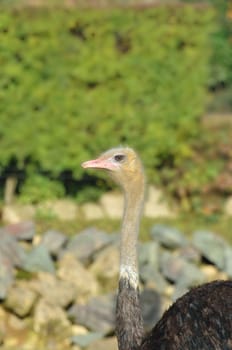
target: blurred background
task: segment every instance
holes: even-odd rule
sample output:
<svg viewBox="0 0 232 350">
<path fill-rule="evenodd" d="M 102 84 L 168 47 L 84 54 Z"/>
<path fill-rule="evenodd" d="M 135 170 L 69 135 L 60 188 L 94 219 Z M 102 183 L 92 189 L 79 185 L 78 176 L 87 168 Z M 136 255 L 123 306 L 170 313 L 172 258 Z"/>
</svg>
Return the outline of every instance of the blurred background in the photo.
<svg viewBox="0 0 232 350">
<path fill-rule="evenodd" d="M 118 232 L 122 213 L 123 199 L 120 193 L 104 174 L 84 171 L 80 165 L 83 161 L 94 158 L 107 149 L 119 145 L 129 145 L 137 150 L 145 166 L 148 185 L 147 197 L 141 228 L 141 252 L 140 256 L 142 300 L 145 320 L 148 328 L 157 320 L 167 305 L 193 285 L 212 279 L 232 277 L 232 127 L 232 0 L 183 1 L 57 0 L 0 0 L 0 213 L 1 217 L 0 274 L 0 349 L 75 349 L 116 349 L 114 334 L 114 292 L 117 287 L 118 261 Z"/>
</svg>

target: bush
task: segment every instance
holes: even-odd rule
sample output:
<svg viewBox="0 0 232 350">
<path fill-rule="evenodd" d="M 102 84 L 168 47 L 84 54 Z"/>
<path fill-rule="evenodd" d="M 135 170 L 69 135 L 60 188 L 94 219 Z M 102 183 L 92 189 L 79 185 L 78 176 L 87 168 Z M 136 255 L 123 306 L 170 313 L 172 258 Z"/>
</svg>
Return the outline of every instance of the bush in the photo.
<svg viewBox="0 0 232 350">
<path fill-rule="evenodd" d="M 212 94 L 209 109 L 212 111 L 217 111 L 222 112 L 227 110 L 232 111 L 232 40 L 232 13 L 231 2 L 227 0 L 208 0 L 208 3 L 215 7 L 215 21 L 216 25 L 211 37 L 212 54 L 210 64 L 210 71 L 208 83 L 208 87 Z M 198 0 L 183 0 L 181 1 L 194 3 L 198 2 Z"/>
<path fill-rule="evenodd" d="M 28 177 L 24 183 L 21 188 L 21 193 L 20 200 L 25 203 L 33 203 L 35 204 L 41 201 L 45 201 L 47 200 L 60 198 L 64 196 L 64 189 L 61 183 L 53 179 L 49 179 L 46 177 L 42 175 L 36 174 L 32 174 L 32 175 Z"/>
<path fill-rule="evenodd" d="M 119 144 L 128 144 L 139 151 L 147 168 L 150 182 L 158 180 L 156 169 L 165 166 L 181 165 L 192 153 L 191 141 L 199 132 L 199 118 L 204 110 L 205 88 L 208 77 L 209 43 L 209 33 L 212 27 L 212 12 L 209 8 L 202 10 L 187 5 L 178 7 L 166 6 L 143 9 L 66 10 L 40 11 L 28 10 L 0 13 L 0 50 L 1 54 L 0 105 L 1 116 L 0 131 L 0 163 L 3 168 L 8 166 L 12 159 L 16 160 L 18 169 L 22 169 L 27 173 L 31 166 L 40 171 L 56 177 L 65 171 L 69 171 L 74 179 L 81 180 L 84 175 L 80 163 L 106 149 Z"/>
</svg>

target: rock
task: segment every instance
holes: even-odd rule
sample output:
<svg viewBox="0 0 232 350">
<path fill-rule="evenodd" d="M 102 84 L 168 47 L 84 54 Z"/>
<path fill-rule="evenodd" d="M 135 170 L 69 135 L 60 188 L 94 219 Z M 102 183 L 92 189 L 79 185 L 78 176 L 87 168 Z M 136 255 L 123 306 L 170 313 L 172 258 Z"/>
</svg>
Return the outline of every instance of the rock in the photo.
<svg viewBox="0 0 232 350">
<path fill-rule="evenodd" d="M 229 278 L 232 278 L 232 247 L 227 245 L 225 248 L 225 269 L 224 269 L 226 274 L 227 274 Z"/>
<path fill-rule="evenodd" d="M 62 338 L 71 336 L 71 327 L 70 323 L 67 318 L 65 311 L 60 307 L 43 299 L 40 299 L 35 307 L 34 314 L 33 323 L 34 331 L 42 334 L 56 337 L 60 337 Z"/>
<path fill-rule="evenodd" d="M 93 263 L 90 268 L 90 270 L 94 275 L 98 277 L 105 282 L 108 286 L 113 287 L 115 288 L 118 280 L 119 270 L 119 260 L 120 258 L 119 247 L 115 245 L 111 245 L 101 250 L 97 255 L 96 253 L 95 259 Z"/>
<path fill-rule="evenodd" d="M 98 204 L 92 203 L 84 203 L 81 208 L 85 218 L 88 220 L 93 220 L 100 219 L 104 218 L 104 214 L 102 209 Z"/>
<path fill-rule="evenodd" d="M 32 350 L 34 349 L 41 350 L 43 349 L 42 344 L 43 343 L 41 335 L 37 334 L 31 330 L 28 329 L 22 330 L 19 332 L 15 332 L 11 333 L 13 334 L 12 338 L 7 337 L 6 340 L 7 338 L 6 350 L 9 349 L 15 350 L 19 349 L 26 350 Z M 31 328 L 29 325 L 27 326 Z M 58 350 L 58 348 L 55 349 Z M 12 345 L 15 344 L 14 346 Z"/>
<path fill-rule="evenodd" d="M 66 242 L 67 240 L 67 236 L 60 232 L 55 230 L 48 230 L 48 231 L 44 233 L 41 239 L 41 241 L 40 243 L 46 247 L 49 253 L 56 257 L 59 253 Z"/>
<path fill-rule="evenodd" d="M 159 271 L 155 269 L 150 265 L 144 265 L 140 270 L 140 277 L 143 282 L 147 288 L 149 288 L 153 289 L 158 292 L 163 294 L 167 287 L 167 282 Z"/>
<path fill-rule="evenodd" d="M 170 299 L 172 296 L 174 292 L 174 284 L 168 284 L 163 294 L 168 298 Z"/>
<path fill-rule="evenodd" d="M 60 200 L 52 201 L 48 201 L 39 205 L 38 208 L 39 211 L 47 213 L 47 212 L 63 221 L 67 221 L 76 220 L 78 211 L 78 208 L 75 202 L 71 200 L 67 199 L 58 199 Z"/>
<path fill-rule="evenodd" d="M 32 272 L 45 271 L 51 273 L 55 273 L 55 269 L 54 264 L 49 253 L 47 249 L 44 245 L 38 245 L 38 246 L 31 248 L 33 249 L 29 252 L 24 260 L 22 267 L 27 271 Z"/>
<path fill-rule="evenodd" d="M 193 243 L 196 248 L 200 251 L 204 258 L 208 260 L 210 262 L 216 265 L 218 268 L 223 270 L 225 266 L 225 243 L 220 237 L 215 234 L 211 232 L 205 231 L 196 231 L 193 235 Z"/>
<path fill-rule="evenodd" d="M 161 270 L 164 276 L 171 281 L 176 283 L 186 288 L 191 287 L 197 284 L 200 284 L 204 282 L 204 275 L 200 269 L 195 265 L 177 256 L 174 256 L 167 252 L 163 252 L 161 260 Z"/>
<path fill-rule="evenodd" d="M 0 231 L 0 243 L 1 241 L 0 248 L 0 259 L 2 262 L 11 266 L 22 266 L 23 263 L 26 257 L 26 254 L 24 250 L 19 244 L 14 237 L 3 231 Z"/>
<path fill-rule="evenodd" d="M 174 303 L 178 298 L 179 298 L 188 292 L 189 289 L 185 286 L 180 283 L 181 284 L 176 284 L 175 288 L 174 286 L 174 291 L 172 295 L 172 298 L 171 298 Z"/>
<path fill-rule="evenodd" d="M 195 247 L 191 245 L 186 245 L 188 246 L 181 247 L 178 253 L 179 256 L 185 260 L 196 264 L 200 263 L 201 259 L 201 256 L 199 250 Z"/>
<path fill-rule="evenodd" d="M 118 350 L 118 347 L 116 337 L 109 337 L 95 341 L 87 347 L 87 350 Z"/>
<path fill-rule="evenodd" d="M 53 303 L 63 308 L 65 308 L 69 305 L 75 300 L 77 293 L 76 289 L 71 282 L 58 279 L 53 275 L 49 273 L 45 272 L 39 272 L 36 280 L 30 283 L 30 288 L 34 288 L 32 289 L 45 300 L 49 303 Z"/>
<path fill-rule="evenodd" d="M 24 256 L 24 252 L 22 248 L 18 244 L 13 237 L 7 235 L 1 232 L 0 237 L 1 244 L 0 245 L 0 300 L 4 300 L 7 294 L 8 290 L 12 284 L 14 280 L 15 271 L 14 270 L 14 266 L 17 266 L 21 264 Z"/>
<path fill-rule="evenodd" d="M 187 243 L 187 241 L 183 234 L 177 229 L 165 225 L 159 224 L 157 224 L 152 227 L 151 232 L 151 238 L 158 242 L 165 247 L 172 249 L 173 249 L 185 246 Z"/>
<path fill-rule="evenodd" d="M 72 325 L 72 334 L 73 336 L 87 334 L 88 332 L 87 328 L 79 325 L 74 324 L 76 325 Z"/>
<path fill-rule="evenodd" d="M 114 219 L 121 219 L 123 214 L 123 195 L 120 193 L 112 192 L 108 192 L 101 197 L 100 202 L 101 205 L 104 213 L 105 213 L 107 217 Z"/>
<path fill-rule="evenodd" d="M 226 215 L 231 216 L 232 214 L 232 196 L 229 196 L 226 201 L 224 207 L 224 211 Z"/>
<path fill-rule="evenodd" d="M 211 265 L 203 265 L 201 268 L 201 270 L 205 276 L 206 282 L 209 282 L 219 279 L 219 272 L 217 268 L 215 266 Z"/>
<path fill-rule="evenodd" d="M 5 261 L 0 258 L 0 300 L 4 300 L 10 287 L 13 283 L 14 279 L 14 271 L 12 266 L 8 265 Z"/>
<path fill-rule="evenodd" d="M 29 328 L 28 327 L 30 322 L 30 320 L 29 318 L 25 318 L 17 317 L 15 314 L 11 313 L 9 315 L 9 312 L 7 316 L 8 320 L 7 324 L 10 329 L 16 332 L 20 332 L 24 331 Z"/>
<path fill-rule="evenodd" d="M 93 254 L 107 245 L 111 243 L 112 239 L 110 235 L 106 233 L 95 228 L 89 228 L 72 237 L 69 242 L 66 248 L 66 251 L 70 252 L 77 258 L 81 261 L 86 262 L 90 260 L 92 258 Z"/>
<path fill-rule="evenodd" d="M 68 316 L 72 319 L 78 324 L 82 325 L 94 332 L 99 332 L 105 334 L 109 334 L 114 330 L 115 324 L 115 308 L 116 300 L 114 295 L 110 294 L 108 295 L 103 295 L 91 298 L 88 303 L 84 305 L 78 304 L 73 305 L 68 311 Z"/>
<path fill-rule="evenodd" d="M 146 201 L 145 202 L 144 215 L 148 217 L 153 218 L 166 217 L 171 218 L 176 216 L 173 210 L 170 209 L 165 201 L 164 201 L 162 192 L 160 190 L 153 186 L 149 186 L 148 191 L 148 197 Z"/>
<path fill-rule="evenodd" d="M 11 287 L 8 291 L 7 296 L 5 303 L 5 304 L 9 310 L 10 309 L 15 314 L 20 317 L 24 317 L 28 315 L 32 309 L 38 297 L 38 294 L 34 291 L 29 288 L 27 283 L 23 281 L 16 281 Z"/>
<path fill-rule="evenodd" d="M 159 269 L 159 245 L 158 243 L 153 241 L 153 242 L 140 243 L 138 251 L 139 251 L 139 264 L 140 268 L 144 267 L 144 266 L 148 265 L 152 267 L 152 269 L 157 270 Z"/>
<path fill-rule="evenodd" d="M 97 281 L 90 271 L 88 271 L 71 253 L 67 253 L 58 263 L 57 275 L 60 279 L 69 283 L 72 285 L 76 293 L 78 300 L 82 300 L 99 293 L 99 286 Z"/>
<path fill-rule="evenodd" d="M 2 217 L 3 222 L 13 224 L 20 223 L 26 220 L 34 219 L 36 212 L 36 207 L 30 204 L 25 205 L 19 204 L 21 205 L 13 204 L 9 205 L 5 205 L 3 208 Z"/>
<path fill-rule="evenodd" d="M 86 334 L 79 335 L 73 336 L 72 336 L 71 340 L 72 344 L 78 345 L 81 347 L 85 347 L 89 346 L 89 345 L 97 340 L 101 339 L 103 338 L 103 334 L 99 332 L 89 332 Z"/>
<path fill-rule="evenodd" d="M 0 345 L 2 344 L 5 339 L 6 331 L 7 330 L 6 323 L 6 312 L 1 306 L 0 309 Z"/>
<path fill-rule="evenodd" d="M 27 240 L 31 241 L 34 237 L 35 233 L 35 223 L 32 221 L 27 221 L 18 223 L 14 224 L 11 224 L 0 229 L 0 232 L 4 233 L 7 235 L 11 235 L 17 240 Z"/>
<path fill-rule="evenodd" d="M 142 313 L 143 317 L 144 323 L 146 330 L 150 330 L 157 323 L 161 316 L 161 306 L 162 302 L 159 293 L 158 293 L 153 290 L 149 289 L 144 289 L 146 290 L 143 290 L 140 296 Z"/>
<path fill-rule="evenodd" d="M 52 209 L 55 215 L 60 219 L 65 221 L 74 220 L 77 218 L 77 205 L 72 201 L 68 199 L 59 199 L 53 203 L 53 205 Z"/>
</svg>

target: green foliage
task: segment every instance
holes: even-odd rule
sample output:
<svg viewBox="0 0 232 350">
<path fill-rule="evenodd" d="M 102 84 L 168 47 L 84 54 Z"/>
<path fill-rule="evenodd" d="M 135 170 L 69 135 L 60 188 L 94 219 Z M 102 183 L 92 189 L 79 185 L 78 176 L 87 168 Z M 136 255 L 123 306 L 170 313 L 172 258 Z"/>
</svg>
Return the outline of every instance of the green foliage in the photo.
<svg viewBox="0 0 232 350">
<path fill-rule="evenodd" d="M 1 64 L 0 95 L 0 107 L 1 119 L 0 128 L 1 166 L 6 167 L 12 159 L 16 159 L 18 167 L 28 172 L 31 163 L 36 164 L 44 172 L 57 176 L 64 171 L 70 171 L 75 179 L 82 179 L 84 174 L 80 163 L 106 149 L 119 144 L 128 144 L 139 151 L 148 170 L 149 181 L 156 180 L 155 169 L 165 166 L 181 165 L 192 153 L 191 141 L 198 135 L 199 129 L 198 119 L 204 110 L 205 88 L 208 77 L 209 43 L 209 33 L 212 27 L 212 13 L 210 9 L 199 10 L 190 6 L 184 6 L 176 8 L 161 6 L 142 10 L 129 9 L 79 10 L 66 10 L 40 11 L 28 10 L 0 13 L 0 60 Z M 40 195 L 38 188 L 44 180 L 34 177 L 34 181 L 29 178 L 22 191 L 26 197 L 37 200 Z M 46 189 L 44 194 L 40 194 L 43 198 L 51 194 Z"/>
<path fill-rule="evenodd" d="M 215 30 L 212 32 L 211 39 L 212 52 L 210 66 L 210 71 L 208 83 L 209 90 L 213 91 L 212 97 L 212 101 L 210 101 L 210 110 L 216 111 L 232 110 L 232 30 L 231 7 L 231 1 L 225 0 L 209 0 L 204 2 L 210 4 L 215 8 Z M 181 0 L 184 2 L 199 3 L 199 0 Z"/>
<path fill-rule="evenodd" d="M 76 198 L 78 202 L 79 203 L 81 204 L 89 200 L 90 199 L 93 201 L 97 201 L 99 198 L 103 193 L 104 187 L 98 187 L 94 186 L 94 187 L 89 185 L 85 185 L 81 191 L 79 192 L 78 193 Z"/>
<path fill-rule="evenodd" d="M 221 111 L 226 110 L 232 110 L 232 21 L 229 17 L 229 1 L 224 0 L 220 2 L 216 0 L 216 5 L 218 9 L 218 28 L 212 37 L 212 41 L 213 53 L 211 61 L 211 72 L 210 76 L 209 85 L 210 89 L 214 92 L 216 92 L 216 100 L 214 95 L 214 100 L 211 104 L 211 108 L 217 110 Z"/>
<path fill-rule="evenodd" d="M 55 181 L 57 180 L 52 180 L 47 177 L 37 174 L 32 174 L 32 175 L 28 177 L 24 184 L 22 185 L 21 190 L 20 200 L 25 203 L 37 203 L 42 200 L 46 200 L 60 198 L 64 196 L 64 188 L 61 182 Z"/>
</svg>

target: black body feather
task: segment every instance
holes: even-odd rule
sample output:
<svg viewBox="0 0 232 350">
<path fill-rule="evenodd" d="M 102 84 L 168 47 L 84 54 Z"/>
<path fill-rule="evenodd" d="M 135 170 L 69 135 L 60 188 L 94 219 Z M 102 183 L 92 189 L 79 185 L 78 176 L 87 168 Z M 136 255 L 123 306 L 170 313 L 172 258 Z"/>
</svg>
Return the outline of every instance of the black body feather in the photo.
<svg viewBox="0 0 232 350">
<path fill-rule="evenodd" d="M 151 331 L 143 340 L 141 347 L 138 347 L 139 350 L 232 350 L 232 281 L 215 281 L 195 288 L 180 298 L 166 311 L 161 319 Z"/>
</svg>

